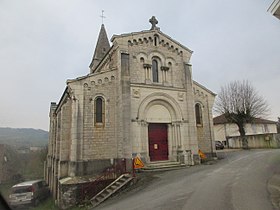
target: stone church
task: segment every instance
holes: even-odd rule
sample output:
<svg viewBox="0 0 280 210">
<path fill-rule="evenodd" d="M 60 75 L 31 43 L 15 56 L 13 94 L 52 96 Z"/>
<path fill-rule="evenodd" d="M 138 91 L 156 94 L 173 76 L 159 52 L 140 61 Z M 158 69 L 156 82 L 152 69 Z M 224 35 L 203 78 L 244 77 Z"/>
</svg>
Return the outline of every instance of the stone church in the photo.
<svg viewBox="0 0 280 210">
<path fill-rule="evenodd" d="M 192 80 L 192 66 L 190 62 L 193 51 L 162 32 L 157 25 L 158 22 L 154 16 L 150 19 L 151 29 L 118 35 L 113 35 L 109 43 L 104 25 L 102 23 L 88 75 L 68 80 L 65 90 L 58 103 L 51 102 L 49 115 L 50 119 L 48 155 L 45 173 L 46 179 L 54 195 L 58 192 L 58 183 L 62 178 L 97 174 L 116 160 L 125 160 L 128 171 L 132 165 L 132 158 L 139 156 L 146 166 L 159 161 L 163 163 L 176 162 L 191 165 L 200 163 L 199 150 L 203 151 L 208 157 L 214 155 L 212 110 L 215 94 L 197 82 Z"/>
</svg>

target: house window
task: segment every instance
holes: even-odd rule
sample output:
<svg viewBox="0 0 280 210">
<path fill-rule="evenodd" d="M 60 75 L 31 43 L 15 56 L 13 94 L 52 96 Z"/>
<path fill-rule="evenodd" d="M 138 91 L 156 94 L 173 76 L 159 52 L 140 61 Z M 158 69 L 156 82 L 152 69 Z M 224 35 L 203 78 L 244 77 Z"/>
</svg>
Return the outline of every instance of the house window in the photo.
<svg viewBox="0 0 280 210">
<path fill-rule="evenodd" d="M 152 63 L 152 70 L 153 82 L 159 82 L 158 73 L 158 62 L 155 60 L 153 60 Z"/>
<path fill-rule="evenodd" d="M 269 133 L 268 125 L 266 124 L 264 124 L 264 129 L 265 133 Z"/>
<path fill-rule="evenodd" d="M 251 124 L 253 134 L 257 134 L 257 129 L 256 124 Z"/>
<path fill-rule="evenodd" d="M 100 123 L 104 123 L 104 112 L 105 114 L 104 110 L 105 112 L 104 105 L 104 99 L 101 97 L 97 97 L 95 101 L 95 122 L 96 124 Z"/>
<path fill-rule="evenodd" d="M 196 121 L 196 125 L 202 125 L 202 114 L 201 105 L 197 103 L 195 106 L 195 111 Z"/>
</svg>

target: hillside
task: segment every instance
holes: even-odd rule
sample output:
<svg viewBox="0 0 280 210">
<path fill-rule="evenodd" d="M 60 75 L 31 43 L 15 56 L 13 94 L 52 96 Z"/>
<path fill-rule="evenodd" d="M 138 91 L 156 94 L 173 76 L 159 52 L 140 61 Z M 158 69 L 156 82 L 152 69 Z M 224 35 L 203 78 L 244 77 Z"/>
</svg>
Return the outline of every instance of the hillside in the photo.
<svg viewBox="0 0 280 210">
<path fill-rule="evenodd" d="M 26 128 L 6 128 L 0 127 L 0 144 L 5 144 L 14 146 L 18 147 L 23 146 L 43 146 L 47 145 L 48 141 L 48 132 L 43 130 L 38 129 Z"/>
</svg>

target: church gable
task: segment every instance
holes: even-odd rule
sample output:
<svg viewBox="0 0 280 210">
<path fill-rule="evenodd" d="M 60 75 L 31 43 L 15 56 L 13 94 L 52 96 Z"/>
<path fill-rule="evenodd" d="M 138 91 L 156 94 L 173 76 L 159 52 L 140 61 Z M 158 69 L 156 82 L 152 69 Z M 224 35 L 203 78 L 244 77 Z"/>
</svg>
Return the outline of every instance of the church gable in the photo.
<svg viewBox="0 0 280 210">
<path fill-rule="evenodd" d="M 143 50 L 148 49 L 155 49 L 159 51 L 169 52 L 168 53 L 170 57 L 175 57 L 179 56 L 184 57 L 184 60 L 189 60 L 191 56 L 192 52 L 192 51 L 187 48 L 171 38 L 162 32 L 158 30 L 150 30 L 148 31 L 143 31 L 135 33 L 126 34 L 120 35 L 114 35 L 111 40 L 112 41 L 114 45 L 127 46 L 131 48 L 143 48 Z"/>
<path fill-rule="evenodd" d="M 195 81 L 193 81 L 193 91 L 195 98 L 196 101 L 204 101 L 206 99 L 211 100 L 211 102 L 213 101 L 216 95 L 216 94 L 211 91 L 197 82 Z"/>
<path fill-rule="evenodd" d="M 113 42 L 119 42 L 120 38 L 122 40 L 122 44 L 124 44 L 124 41 L 128 41 L 126 42 L 131 46 L 142 44 L 147 44 L 157 46 L 163 46 L 167 48 L 171 51 L 181 54 L 186 53 L 183 51 L 186 51 L 191 54 L 192 52 L 191 50 L 184 46 L 167 35 L 160 31 L 160 28 L 155 26 L 158 22 L 155 18 L 154 16 L 149 20 L 152 25 L 151 29 L 139 32 L 136 32 L 118 35 L 114 35 L 111 40 Z"/>
<path fill-rule="evenodd" d="M 114 46 L 118 46 L 120 51 L 128 53 L 130 56 L 130 65 L 134 67 L 131 70 L 131 83 L 157 84 L 160 84 L 168 86 L 172 86 L 183 87 L 182 80 L 184 77 L 184 64 L 189 63 L 192 53 L 192 51 L 162 32 L 160 30 L 156 25 L 158 22 L 154 16 L 149 20 L 152 25 L 151 29 L 134 33 L 123 34 L 119 35 L 114 35 L 111 40 Z"/>
</svg>

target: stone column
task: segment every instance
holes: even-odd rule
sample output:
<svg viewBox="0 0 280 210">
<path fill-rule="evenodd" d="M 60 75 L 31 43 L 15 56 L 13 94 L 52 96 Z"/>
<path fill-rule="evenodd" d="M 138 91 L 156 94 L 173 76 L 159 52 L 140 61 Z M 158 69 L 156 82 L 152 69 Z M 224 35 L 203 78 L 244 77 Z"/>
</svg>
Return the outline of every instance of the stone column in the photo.
<svg viewBox="0 0 280 210">
<path fill-rule="evenodd" d="M 150 162 L 149 151 L 149 147 L 148 130 L 148 123 L 144 121 L 142 121 L 141 124 L 141 129 L 142 149 L 143 153 L 142 154 L 144 157 L 146 162 Z"/>
<path fill-rule="evenodd" d="M 161 66 L 162 73 L 162 77 L 163 81 L 161 82 L 165 85 L 168 84 L 167 77 L 167 72 L 169 69 L 169 67 L 165 66 Z"/>
<path fill-rule="evenodd" d="M 178 145 L 177 138 L 176 134 L 175 125 L 174 123 L 171 124 L 171 128 L 172 134 L 173 144 L 177 150 Z"/>
<path fill-rule="evenodd" d="M 143 64 L 143 65 L 145 72 L 145 82 L 149 84 L 151 83 L 151 77 L 152 79 L 151 70 L 151 66 L 153 65 L 149 64 Z"/>
<path fill-rule="evenodd" d="M 161 83 L 162 82 L 163 85 L 165 82 L 165 77 L 164 72 L 161 68 L 162 79 Z M 160 82 L 160 81 L 159 80 L 159 82 Z"/>
<path fill-rule="evenodd" d="M 180 130 L 180 126 L 177 122 L 172 124 L 174 135 L 175 144 L 177 148 L 181 148 L 182 146 L 181 135 Z"/>
<path fill-rule="evenodd" d="M 176 125 L 177 138 L 178 138 L 179 147 L 182 148 L 181 134 L 180 128 L 180 124 L 178 122 Z"/>
<path fill-rule="evenodd" d="M 171 124 L 167 124 L 168 128 L 168 148 L 169 160 L 173 160 L 173 162 L 176 158 L 174 160 L 174 153 L 175 155 L 174 150 L 174 141 L 172 137 L 173 135 L 172 130 L 172 126 Z"/>
</svg>

